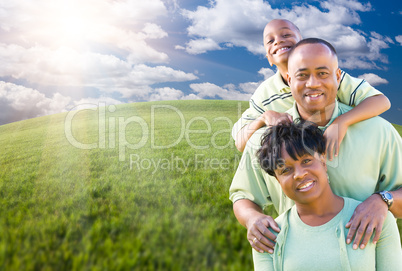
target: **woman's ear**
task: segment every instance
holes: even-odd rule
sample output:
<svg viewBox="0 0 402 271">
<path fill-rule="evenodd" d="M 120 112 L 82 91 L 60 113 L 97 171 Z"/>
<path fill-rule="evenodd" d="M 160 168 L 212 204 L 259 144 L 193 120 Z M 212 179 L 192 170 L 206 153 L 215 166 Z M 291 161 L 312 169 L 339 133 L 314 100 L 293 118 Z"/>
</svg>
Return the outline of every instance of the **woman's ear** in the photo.
<svg viewBox="0 0 402 271">
<path fill-rule="evenodd" d="M 326 152 L 322 153 L 324 154 L 321 154 L 319 158 L 321 162 L 325 168 L 325 170 L 327 170 L 327 166 L 326 161 L 327 161 L 326 156 Z"/>
</svg>

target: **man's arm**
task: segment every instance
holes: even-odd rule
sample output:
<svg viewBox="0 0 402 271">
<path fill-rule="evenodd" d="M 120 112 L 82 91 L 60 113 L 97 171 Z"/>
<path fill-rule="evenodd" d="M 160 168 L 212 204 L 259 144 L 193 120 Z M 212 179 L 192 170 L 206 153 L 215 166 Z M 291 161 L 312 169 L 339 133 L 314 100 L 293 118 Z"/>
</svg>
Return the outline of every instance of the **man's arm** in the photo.
<svg viewBox="0 0 402 271">
<path fill-rule="evenodd" d="M 327 151 L 329 160 L 332 160 L 333 156 L 337 156 L 339 152 L 339 148 L 341 143 L 343 139 L 346 134 L 348 127 L 358 122 L 377 116 L 381 114 L 389 109 L 391 104 L 389 100 L 386 96 L 381 94 L 381 95 L 372 96 L 367 98 L 361 102 L 355 107 L 349 111 L 337 117 L 331 125 L 327 129 L 324 134 L 327 139 Z"/>
<path fill-rule="evenodd" d="M 273 249 L 275 245 L 276 236 L 267 228 L 271 227 L 274 231 L 279 232 L 280 230 L 277 224 L 274 219 L 270 216 L 265 215 L 260 207 L 256 204 L 251 201 L 246 199 L 236 201 L 233 205 L 233 210 L 236 217 L 240 224 L 247 228 L 247 238 L 249 241 L 251 246 L 260 253 L 264 252 L 273 253 Z"/>
<path fill-rule="evenodd" d="M 392 205 L 390 209 L 391 213 L 397 218 L 400 219 L 402 219 L 402 188 L 399 189 L 395 191 L 390 191 L 390 192 L 392 195 L 394 200 Z M 384 202 L 383 202 L 384 204 L 386 203 Z"/>
</svg>

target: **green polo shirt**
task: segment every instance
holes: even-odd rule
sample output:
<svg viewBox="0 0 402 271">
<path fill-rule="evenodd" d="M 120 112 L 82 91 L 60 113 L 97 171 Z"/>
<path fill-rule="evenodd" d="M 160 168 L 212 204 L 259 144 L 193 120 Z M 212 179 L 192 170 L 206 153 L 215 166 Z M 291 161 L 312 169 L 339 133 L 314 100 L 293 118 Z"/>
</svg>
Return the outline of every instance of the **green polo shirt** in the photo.
<svg viewBox="0 0 402 271">
<path fill-rule="evenodd" d="M 250 106 L 242 115 L 242 117 L 237 121 L 232 129 L 232 136 L 235 140 L 237 134 L 242 127 L 259 117 L 263 113 L 268 110 L 272 110 L 278 112 L 285 112 L 291 108 L 294 102 L 294 98 L 291 94 L 290 87 L 283 82 L 281 75 L 278 70 L 276 74 L 267 79 L 260 85 L 252 96 L 249 102 Z M 338 89 L 337 98 L 340 102 L 351 106 L 355 106 L 368 97 L 383 94 L 374 88 L 365 80 L 352 77 L 346 73 L 342 71 L 340 84 Z"/>
<path fill-rule="evenodd" d="M 339 154 L 333 161 L 327 161 L 327 169 L 333 192 L 337 195 L 363 201 L 376 191 L 389 190 L 395 190 L 402 187 L 402 138 L 391 124 L 380 117 L 375 117 L 350 126 L 341 144 Z M 248 142 L 244 151 L 230 188 L 230 199 L 234 202 L 240 199 L 249 199 L 262 208 L 273 204 L 279 215 L 289 209 L 295 203 L 284 195 L 278 181 L 261 169 L 255 154 L 260 147 L 261 136 L 267 127 L 263 127 L 254 133 Z M 335 118 L 352 108 L 337 102 L 330 122 L 324 127 L 320 127 L 323 131 L 332 123 Z M 295 119 L 300 118 L 295 104 L 288 112 Z"/>
<path fill-rule="evenodd" d="M 280 233 L 273 232 L 277 237 L 274 254 L 253 252 L 254 271 L 293 270 L 301 271 L 306 270 L 310 271 L 317 270 L 340 270 L 344 271 L 351 270 L 356 271 L 360 270 L 365 271 L 373 270 L 396 271 L 402 270 L 401 246 L 399 232 L 394 216 L 389 212 L 382 229 L 380 238 L 376 245 L 371 242 L 368 243 L 364 250 L 361 249 L 353 250 L 352 245 L 347 245 L 345 242 L 348 231 L 345 226 L 351 217 L 355 209 L 360 202 L 349 198 L 344 198 L 344 207 L 333 219 L 322 225 L 314 227 L 307 225 L 300 219 L 295 206 L 280 216 L 275 220 L 281 229 Z"/>
</svg>

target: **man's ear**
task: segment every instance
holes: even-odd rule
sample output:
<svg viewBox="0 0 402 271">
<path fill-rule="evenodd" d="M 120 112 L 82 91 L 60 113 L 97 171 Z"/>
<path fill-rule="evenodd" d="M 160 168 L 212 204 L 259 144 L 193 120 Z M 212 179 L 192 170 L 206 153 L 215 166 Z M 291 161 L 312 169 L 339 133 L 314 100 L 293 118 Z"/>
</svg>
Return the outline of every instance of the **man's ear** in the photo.
<svg viewBox="0 0 402 271">
<path fill-rule="evenodd" d="M 338 85 L 340 83 L 342 71 L 338 68 L 337 69 L 336 74 Z"/>
<path fill-rule="evenodd" d="M 286 77 L 289 87 L 291 83 L 291 76 L 290 78 L 288 71 L 286 74 Z"/>
</svg>

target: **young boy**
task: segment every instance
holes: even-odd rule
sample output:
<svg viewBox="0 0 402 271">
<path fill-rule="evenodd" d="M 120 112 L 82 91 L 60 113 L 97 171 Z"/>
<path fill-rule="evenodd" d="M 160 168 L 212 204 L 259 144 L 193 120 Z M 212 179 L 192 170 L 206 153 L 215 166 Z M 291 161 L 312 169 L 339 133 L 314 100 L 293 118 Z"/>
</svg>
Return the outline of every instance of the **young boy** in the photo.
<svg viewBox="0 0 402 271">
<path fill-rule="evenodd" d="M 275 125 L 281 122 L 291 122 L 292 120 L 290 116 L 284 112 L 291 108 L 294 102 L 286 79 L 288 70 L 287 64 L 288 60 L 288 52 L 294 45 L 302 39 L 299 29 L 290 21 L 282 19 L 275 19 L 268 23 L 265 28 L 263 36 L 264 40 L 264 46 L 267 53 L 267 58 L 271 66 L 275 65 L 278 70 L 276 74 L 262 83 L 250 99 L 250 107 L 243 114 L 241 118 L 237 121 L 232 130 L 232 135 L 235 140 L 235 144 L 239 151 L 243 151 L 248 140 L 254 132 L 265 125 Z M 329 160 L 338 155 L 339 147 L 346 133 L 348 127 L 353 124 L 381 114 L 390 108 L 390 103 L 387 97 L 367 83 L 365 80 L 354 78 L 342 71 L 342 77 L 337 96 L 338 100 L 343 103 L 355 107 L 348 112 L 338 117 L 327 129 L 324 134 L 327 140 L 327 151 Z M 311 85 L 311 89 L 321 87 L 318 85 Z"/>
</svg>

